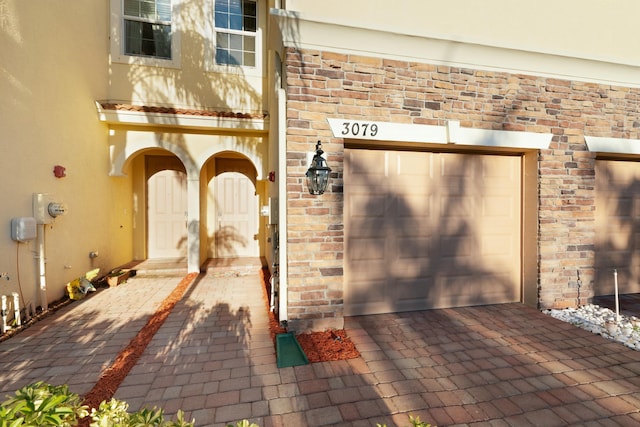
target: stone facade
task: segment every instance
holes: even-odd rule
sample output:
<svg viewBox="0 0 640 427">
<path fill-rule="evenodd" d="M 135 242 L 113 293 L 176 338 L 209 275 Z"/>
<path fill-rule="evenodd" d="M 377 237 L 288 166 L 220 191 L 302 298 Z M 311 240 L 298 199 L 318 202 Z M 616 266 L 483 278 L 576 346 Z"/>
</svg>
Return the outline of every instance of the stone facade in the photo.
<svg viewBox="0 0 640 427">
<path fill-rule="evenodd" d="M 593 295 L 595 224 L 595 154 L 588 151 L 584 135 L 640 139 L 640 89 L 530 76 L 400 61 L 322 51 L 289 49 L 286 56 L 287 110 L 287 161 L 289 317 L 305 328 L 340 327 L 342 323 L 344 236 L 342 164 L 343 140 L 332 136 L 326 118 L 337 118 L 414 124 L 443 125 L 449 120 L 459 121 L 461 127 L 541 133 L 552 133 L 550 149 L 538 151 L 538 308 L 565 307 L 587 302 Z M 321 140 L 332 172 L 329 191 L 321 197 L 309 195 L 304 180 L 307 155 L 314 147 L 317 140 Z"/>
</svg>

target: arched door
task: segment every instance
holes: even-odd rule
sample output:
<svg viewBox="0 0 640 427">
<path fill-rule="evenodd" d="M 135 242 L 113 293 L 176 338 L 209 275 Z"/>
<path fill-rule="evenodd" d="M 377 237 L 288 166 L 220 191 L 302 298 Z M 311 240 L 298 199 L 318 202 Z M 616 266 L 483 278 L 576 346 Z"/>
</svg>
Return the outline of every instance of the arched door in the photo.
<svg viewBox="0 0 640 427">
<path fill-rule="evenodd" d="M 244 174 L 237 172 L 225 172 L 214 178 L 214 192 L 216 211 L 214 239 L 214 256 L 218 258 L 239 257 L 259 257 L 258 232 L 258 199 L 253 182 Z"/>
<path fill-rule="evenodd" d="M 175 258 L 186 257 L 187 253 L 187 178 L 184 172 L 172 170 L 166 170 L 155 173 L 148 179 L 148 258 Z"/>
</svg>

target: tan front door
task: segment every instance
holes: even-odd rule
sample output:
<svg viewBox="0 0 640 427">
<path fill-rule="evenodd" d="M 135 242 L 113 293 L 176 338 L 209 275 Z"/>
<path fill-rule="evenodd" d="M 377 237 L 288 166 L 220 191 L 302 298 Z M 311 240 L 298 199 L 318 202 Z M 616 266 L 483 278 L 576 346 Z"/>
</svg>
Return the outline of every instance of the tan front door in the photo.
<svg viewBox="0 0 640 427">
<path fill-rule="evenodd" d="M 217 220 L 214 241 L 215 248 L 214 256 L 218 258 L 239 257 L 259 257 L 259 249 L 257 237 L 258 231 L 258 200 L 253 182 L 244 174 L 237 172 L 226 172 L 215 177 L 215 200 Z"/>
<path fill-rule="evenodd" d="M 521 301 L 521 158 L 516 156 L 482 155 L 353 149 L 346 149 L 344 174 L 346 253 L 345 315 L 391 312 Z"/>
<path fill-rule="evenodd" d="M 617 272 L 619 293 L 640 293 L 640 162 L 607 160 L 596 160 L 596 236 L 595 259 L 596 269 L 594 289 L 596 295 L 609 295 L 614 294 L 614 268 Z"/>
<path fill-rule="evenodd" d="M 186 257 L 187 251 L 187 181 L 185 173 L 172 170 L 166 170 L 153 174 L 148 181 L 148 258 L 173 258 Z"/>
</svg>

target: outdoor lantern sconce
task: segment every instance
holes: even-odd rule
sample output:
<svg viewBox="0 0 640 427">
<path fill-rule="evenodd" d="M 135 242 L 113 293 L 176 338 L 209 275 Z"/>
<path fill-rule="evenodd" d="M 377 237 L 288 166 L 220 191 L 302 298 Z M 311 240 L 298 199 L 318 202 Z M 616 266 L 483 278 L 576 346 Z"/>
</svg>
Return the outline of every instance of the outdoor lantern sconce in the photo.
<svg viewBox="0 0 640 427">
<path fill-rule="evenodd" d="M 321 148 L 321 143 L 319 140 L 316 145 L 316 152 L 311 162 L 311 165 L 306 173 L 308 187 L 311 195 L 320 195 L 325 192 L 328 182 L 329 175 L 331 170 L 327 165 L 326 160 L 322 157 L 323 151 Z"/>
</svg>

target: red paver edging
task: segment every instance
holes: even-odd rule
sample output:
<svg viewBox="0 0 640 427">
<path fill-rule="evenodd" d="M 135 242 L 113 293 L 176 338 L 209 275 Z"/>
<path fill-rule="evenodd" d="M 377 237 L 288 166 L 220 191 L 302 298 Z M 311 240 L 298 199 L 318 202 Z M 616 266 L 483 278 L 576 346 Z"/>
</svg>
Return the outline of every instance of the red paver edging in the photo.
<svg viewBox="0 0 640 427">
<path fill-rule="evenodd" d="M 150 317 L 145 325 L 123 350 L 118 354 L 111 365 L 105 369 L 94 387 L 84 396 L 84 403 L 90 408 L 97 408 L 101 402 L 111 399 L 122 382 L 141 356 L 149 343 L 165 321 L 175 306 L 182 298 L 187 289 L 196 278 L 199 273 L 190 273 L 182 279 L 176 287 L 164 300 L 156 312 Z M 86 416 L 84 421 L 89 422 Z"/>
</svg>

